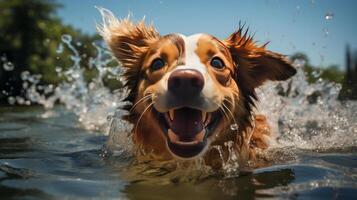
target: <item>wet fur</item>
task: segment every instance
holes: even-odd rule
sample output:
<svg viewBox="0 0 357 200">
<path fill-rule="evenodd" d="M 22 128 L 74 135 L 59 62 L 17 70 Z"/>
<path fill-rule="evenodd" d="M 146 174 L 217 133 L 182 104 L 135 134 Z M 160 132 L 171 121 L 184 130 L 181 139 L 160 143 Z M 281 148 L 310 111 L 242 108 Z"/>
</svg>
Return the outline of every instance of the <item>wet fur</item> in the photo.
<svg viewBox="0 0 357 200">
<path fill-rule="evenodd" d="M 222 146 L 224 151 L 223 155 L 227 160 L 229 152 L 227 148 L 224 144 L 228 141 L 233 141 L 241 166 L 246 164 L 248 160 L 255 160 L 255 156 L 256 149 L 266 149 L 269 145 L 268 140 L 271 133 L 266 117 L 261 115 L 255 115 L 253 111 L 257 97 L 254 89 L 258 87 L 268 80 L 286 80 L 297 72 L 286 59 L 283 55 L 266 50 L 266 45 L 259 46 L 253 41 L 253 37 L 248 35 L 248 30 L 244 30 L 244 26 L 240 26 L 238 30 L 232 34 L 225 40 L 221 40 L 215 39 L 227 48 L 234 63 L 233 79 L 236 83 L 239 89 L 239 94 L 235 97 L 234 104 L 229 106 L 234 116 L 239 127 L 238 133 L 230 130 L 229 126 L 233 121 L 229 123 L 221 123 L 219 129 L 223 130 L 211 145 L 218 145 Z M 161 131 L 159 126 L 152 121 L 153 117 L 153 113 L 149 110 L 145 110 L 145 114 L 136 111 L 139 110 L 143 111 L 145 107 L 141 108 L 133 107 L 142 97 L 142 87 L 147 87 L 147 85 L 139 84 L 141 80 L 146 79 L 145 74 L 142 69 L 143 61 L 151 45 L 168 38 L 173 41 L 178 48 L 184 51 L 182 42 L 178 36 L 174 34 L 162 36 L 151 26 L 145 25 L 143 21 L 135 24 L 128 19 L 120 20 L 112 17 L 108 23 L 99 28 L 100 33 L 104 38 L 115 56 L 121 64 L 126 70 L 124 76 L 126 80 L 125 86 L 129 89 L 129 93 L 125 101 L 132 103 L 125 107 L 129 114 L 123 118 L 134 124 L 133 133 L 133 138 L 137 151 L 137 156 L 144 155 L 149 155 L 150 159 L 165 160 L 169 160 L 174 157 L 169 153 L 165 144 L 165 139 L 162 135 L 156 133 Z M 205 153 L 204 157 L 207 164 L 215 168 L 220 168 L 222 165 L 218 152 L 212 148 Z"/>
</svg>

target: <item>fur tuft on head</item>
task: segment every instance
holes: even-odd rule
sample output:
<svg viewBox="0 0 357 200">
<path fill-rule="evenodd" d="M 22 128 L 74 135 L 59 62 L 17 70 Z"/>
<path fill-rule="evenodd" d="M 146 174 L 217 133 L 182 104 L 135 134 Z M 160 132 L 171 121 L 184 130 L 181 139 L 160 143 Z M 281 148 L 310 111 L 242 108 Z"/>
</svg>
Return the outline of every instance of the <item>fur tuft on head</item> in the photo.
<svg viewBox="0 0 357 200">
<path fill-rule="evenodd" d="M 125 85 L 129 91 L 126 101 L 133 102 L 135 98 L 135 93 L 138 83 L 142 66 L 142 60 L 145 54 L 148 50 L 151 44 L 158 40 L 161 37 L 152 24 L 146 25 L 143 19 L 136 23 L 132 22 L 130 13 L 127 18 L 120 20 L 115 17 L 111 11 L 103 8 L 98 8 L 102 16 L 103 22 L 99 25 L 97 27 L 98 32 L 104 39 L 119 62 L 126 70 L 123 76 L 126 80 Z M 130 110 L 131 106 L 129 105 L 124 109 Z M 130 122 L 129 116 L 125 116 Z"/>
</svg>

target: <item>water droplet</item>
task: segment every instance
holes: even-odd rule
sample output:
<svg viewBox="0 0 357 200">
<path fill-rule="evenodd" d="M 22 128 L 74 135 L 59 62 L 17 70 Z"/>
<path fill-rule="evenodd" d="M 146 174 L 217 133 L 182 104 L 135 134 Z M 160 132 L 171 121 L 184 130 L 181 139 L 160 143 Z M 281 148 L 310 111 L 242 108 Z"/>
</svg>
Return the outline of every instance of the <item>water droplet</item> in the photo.
<svg viewBox="0 0 357 200">
<path fill-rule="evenodd" d="M 16 99 L 13 97 L 8 97 L 8 102 L 10 105 L 14 105 L 16 103 Z"/>
<path fill-rule="evenodd" d="M 59 73 L 62 71 L 62 68 L 58 66 L 55 68 L 55 70 L 58 74 Z"/>
<path fill-rule="evenodd" d="M 56 53 L 60 54 L 61 53 L 62 53 L 64 48 L 62 43 L 60 44 L 59 45 L 56 50 Z"/>
<path fill-rule="evenodd" d="M 95 83 L 91 82 L 90 82 L 88 86 L 90 90 L 91 88 L 91 90 L 95 89 L 95 85 L 96 87 Z"/>
<path fill-rule="evenodd" d="M 109 155 L 109 153 L 106 149 L 102 149 L 102 151 L 99 155 L 100 157 L 105 158 Z"/>
<path fill-rule="evenodd" d="M 10 62 L 5 62 L 3 65 L 4 70 L 6 71 L 10 71 L 14 70 L 14 64 Z"/>
<path fill-rule="evenodd" d="M 22 86 L 23 86 L 24 89 L 27 89 L 29 84 L 27 83 L 29 82 L 23 82 Z"/>
<path fill-rule="evenodd" d="M 16 97 L 16 99 L 17 103 L 21 105 L 24 104 L 25 100 L 21 97 Z"/>
<path fill-rule="evenodd" d="M 1 57 L 1 61 L 6 62 L 7 60 L 6 56 L 4 55 L 2 56 Z"/>
<path fill-rule="evenodd" d="M 334 13 L 330 12 L 329 12 L 325 14 L 325 19 L 328 20 L 332 20 L 334 17 Z"/>
<path fill-rule="evenodd" d="M 324 35 L 326 38 L 329 34 L 329 29 L 327 28 L 323 28 L 322 30 L 324 34 Z"/>
<path fill-rule="evenodd" d="M 109 123 L 113 118 L 113 115 L 108 115 L 107 118 L 106 118 Z"/>
<path fill-rule="evenodd" d="M 293 65 L 298 68 L 303 67 L 305 66 L 306 62 L 306 60 L 301 58 L 298 58 L 293 61 Z"/>
<path fill-rule="evenodd" d="M 73 40 L 72 39 L 71 35 L 65 34 L 61 36 L 61 40 L 66 43 L 68 44 L 69 43 Z"/>
<path fill-rule="evenodd" d="M 312 76 L 315 78 L 319 78 L 320 77 L 322 72 L 320 71 L 316 71 L 318 70 L 312 72 Z"/>
<path fill-rule="evenodd" d="M 238 130 L 239 127 L 238 124 L 234 123 L 235 124 L 231 124 L 230 127 L 231 130 Z"/>
<path fill-rule="evenodd" d="M 21 73 L 21 79 L 24 81 L 28 79 L 30 74 L 29 71 L 25 71 Z"/>
<path fill-rule="evenodd" d="M 82 76 L 81 75 L 79 72 L 75 71 L 70 75 L 75 79 L 77 79 Z"/>
<path fill-rule="evenodd" d="M 45 94 L 49 94 L 54 91 L 54 85 L 50 84 L 44 88 L 44 92 Z"/>
</svg>

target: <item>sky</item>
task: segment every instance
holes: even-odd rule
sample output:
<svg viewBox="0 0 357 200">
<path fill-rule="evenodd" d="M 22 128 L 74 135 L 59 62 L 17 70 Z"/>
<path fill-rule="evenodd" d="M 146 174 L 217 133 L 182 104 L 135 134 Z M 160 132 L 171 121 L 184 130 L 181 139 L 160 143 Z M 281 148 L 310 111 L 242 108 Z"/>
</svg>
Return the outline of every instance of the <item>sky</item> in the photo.
<svg viewBox="0 0 357 200">
<path fill-rule="evenodd" d="M 125 18 L 131 12 L 133 20 L 141 20 L 144 16 L 148 24 L 152 22 L 161 34 L 180 33 L 187 35 L 198 33 L 207 33 L 223 39 L 236 30 L 240 21 L 250 27 L 251 33 L 255 33 L 255 39 L 260 44 L 270 41 L 268 49 L 287 55 L 291 55 L 297 52 L 305 52 L 314 66 L 325 67 L 333 65 L 345 66 L 345 50 L 347 44 L 357 51 L 357 0 L 223 0 L 219 1 L 205 0 L 200 1 L 188 0 L 105 0 L 56 0 L 64 6 L 58 10 L 58 14 L 65 24 L 69 24 L 87 33 L 96 33 L 96 24 L 101 23 L 101 16 L 95 5 L 111 10 L 119 18 Z"/>
</svg>

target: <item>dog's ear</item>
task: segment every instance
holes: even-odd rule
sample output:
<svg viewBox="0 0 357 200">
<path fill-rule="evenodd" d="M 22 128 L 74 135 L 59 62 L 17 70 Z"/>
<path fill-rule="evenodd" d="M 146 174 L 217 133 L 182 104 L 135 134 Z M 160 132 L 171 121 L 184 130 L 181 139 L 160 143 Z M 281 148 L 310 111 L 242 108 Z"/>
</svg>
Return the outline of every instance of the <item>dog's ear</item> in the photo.
<svg viewBox="0 0 357 200">
<path fill-rule="evenodd" d="M 261 46 L 259 46 L 253 41 L 253 37 L 247 35 L 248 29 L 243 33 L 243 27 L 241 26 L 239 30 L 230 35 L 224 42 L 228 48 L 236 65 L 236 78 L 238 82 L 243 81 L 246 86 L 250 88 L 254 88 L 258 87 L 268 80 L 285 80 L 292 76 L 296 73 L 296 70 L 287 59 L 283 55 L 273 52 L 269 51 L 265 49 L 267 43 Z"/>
<path fill-rule="evenodd" d="M 152 25 L 145 25 L 144 20 L 137 23 L 130 21 L 130 16 L 122 20 L 117 19 L 110 11 L 99 7 L 103 19 L 103 23 L 97 27 L 98 31 L 108 45 L 111 50 L 120 63 L 122 67 L 126 68 L 123 76 L 125 80 L 124 86 L 128 87 L 129 93 L 125 100 L 133 103 L 137 94 L 136 88 L 140 80 L 140 76 L 143 60 L 151 44 L 157 41 L 161 37 Z M 126 105 L 123 109 L 131 110 L 131 105 Z M 130 115 L 123 117 L 130 121 Z"/>
<path fill-rule="evenodd" d="M 160 36 L 159 34 L 152 25 L 146 25 L 143 20 L 134 24 L 128 17 L 122 20 L 117 19 L 110 11 L 106 10 L 102 11 L 103 21 L 102 25 L 98 26 L 98 30 L 100 34 L 104 39 L 113 53 L 115 57 L 119 60 L 123 67 L 130 69 L 135 68 L 140 68 L 141 61 L 143 58 L 143 56 L 147 51 L 151 43 L 158 40 Z"/>
</svg>

